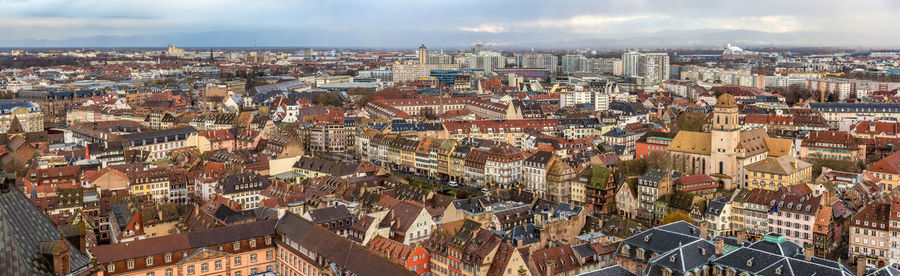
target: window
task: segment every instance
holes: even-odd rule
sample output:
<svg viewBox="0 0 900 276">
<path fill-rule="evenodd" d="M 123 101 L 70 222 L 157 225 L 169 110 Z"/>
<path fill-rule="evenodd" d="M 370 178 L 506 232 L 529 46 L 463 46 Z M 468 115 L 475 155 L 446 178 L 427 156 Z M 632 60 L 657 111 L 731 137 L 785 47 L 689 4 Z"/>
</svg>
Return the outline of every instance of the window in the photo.
<svg viewBox="0 0 900 276">
<path fill-rule="evenodd" d="M 255 263 L 257 260 L 257 255 L 255 253 L 250 255 L 250 263 Z"/>
<path fill-rule="evenodd" d="M 171 253 L 167 253 L 169 254 L 166 254 L 164 258 L 165 262 L 171 262 L 171 257 L 172 257 Z"/>
<path fill-rule="evenodd" d="M 255 239 L 251 239 L 249 242 L 251 248 L 257 247 L 256 246 L 256 241 Z"/>
<path fill-rule="evenodd" d="M 206 263 L 202 264 L 201 265 L 201 272 L 207 272 L 208 270 L 208 264 Z"/>
<path fill-rule="evenodd" d="M 233 245 L 234 250 L 240 250 L 240 242 L 235 242 Z"/>
<path fill-rule="evenodd" d="M 134 267 L 134 260 L 128 260 L 127 263 L 127 268 L 129 269 L 133 269 Z"/>
<path fill-rule="evenodd" d="M 187 268 L 187 273 L 190 275 L 194 274 L 195 272 L 194 266 L 193 265 L 189 265 Z"/>
<path fill-rule="evenodd" d="M 110 272 L 110 273 L 115 271 L 115 266 L 113 265 L 108 265 L 107 267 L 107 271 Z"/>
<path fill-rule="evenodd" d="M 234 274 L 234 276 L 241 276 L 241 271 L 235 271 Z"/>
<path fill-rule="evenodd" d="M 167 269 L 165 272 L 165 276 L 173 276 L 173 270 L 171 269 Z"/>
<path fill-rule="evenodd" d="M 220 261 L 216 261 L 214 264 L 215 269 L 218 270 L 222 268 L 222 262 Z"/>
<path fill-rule="evenodd" d="M 266 254 L 266 258 L 267 260 L 271 260 L 273 257 L 273 251 L 267 251 Z"/>
</svg>

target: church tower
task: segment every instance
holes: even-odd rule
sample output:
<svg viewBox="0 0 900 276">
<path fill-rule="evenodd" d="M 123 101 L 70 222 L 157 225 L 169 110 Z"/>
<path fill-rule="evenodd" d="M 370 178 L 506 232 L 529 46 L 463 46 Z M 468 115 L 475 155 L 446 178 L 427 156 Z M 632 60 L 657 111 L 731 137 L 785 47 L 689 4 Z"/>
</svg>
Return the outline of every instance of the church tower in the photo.
<svg viewBox="0 0 900 276">
<path fill-rule="evenodd" d="M 707 170 L 711 175 L 720 180 L 723 187 L 728 190 L 736 188 L 738 183 L 742 182 L 739 178 L 737 159 L 739 153 L 740 141 L 739 118 L 738 109 L 735 99 L 732 95 L 725 93 L 717 98 L 713 113 L 711 133 L 711 161 Z"/>
</svg>

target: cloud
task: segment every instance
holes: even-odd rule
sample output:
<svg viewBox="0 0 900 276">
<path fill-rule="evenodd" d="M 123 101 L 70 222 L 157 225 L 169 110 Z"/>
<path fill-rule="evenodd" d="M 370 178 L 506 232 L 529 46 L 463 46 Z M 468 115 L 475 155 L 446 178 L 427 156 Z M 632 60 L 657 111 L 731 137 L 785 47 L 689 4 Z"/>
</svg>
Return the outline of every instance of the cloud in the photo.
<svg viewBox="0 0 900 276">
<path fill-rule="evenodd" d="M 633 37 L 668 36 L 686 32 L 708 30 L 739 31 L 745 30 L 779 34 L 810 32 L 815 34 L 803 38 L 819 41 L 836 41 L 859 44 L 898 43 L 884 38 L 886 34 L 900 33 L 900 0 L 847 1 L 843 0 L 698 0 L 682 1 L 660 0 L 522 0 L 396 1 L 347 0 L 329 1 L 301 0 L 142 0 L 0 0 L 0 35 L 5 41 L 52 40 L 107 35 L 181 34 L 210 32 L 279 33 L 271 43 L 282 42 L 281 36 L 295 37 L 306 46 L 326 45 L 396 47 L 405 45 L 411 47 L 424 43 L 436 46 L 456 46 L 481 41 L 501 41 L 515 45 L 526 45 L 530 43 L 588 40 L 594 39 L 623 40 Z M 253 39 L 235 36 L 235 43 Z M 266 44 L 265 39 L 259 39 L 260 46 Z"/>
<path fill-rule="evenodd" d="M 496 25 L 483 24 L 475 27 L 459 27 L 458 30 L 467 32 L 484 33 L 498 33 L 505 32 L 506 28 L 502 26 Z"/>
</svg>

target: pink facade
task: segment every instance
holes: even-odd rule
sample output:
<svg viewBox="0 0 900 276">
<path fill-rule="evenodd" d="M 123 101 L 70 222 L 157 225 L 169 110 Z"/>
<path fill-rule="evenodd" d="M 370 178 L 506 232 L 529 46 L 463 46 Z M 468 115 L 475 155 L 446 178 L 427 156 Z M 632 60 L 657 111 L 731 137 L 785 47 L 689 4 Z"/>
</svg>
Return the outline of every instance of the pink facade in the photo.
<svg viewBox="0 0 900 276">
<path fill-rule="evenodd" d="M 787 239 L 800 245 L 813 244 L 813 231 L 816 219 L 816 215 L 820 206 L 822 196 L 802 195 L 790 192 L 788 189 L 781 189 L 774 199 L 774 205 L 767 215 L 769 232 L 774 232 L 784 235 Z"/>
</svg>

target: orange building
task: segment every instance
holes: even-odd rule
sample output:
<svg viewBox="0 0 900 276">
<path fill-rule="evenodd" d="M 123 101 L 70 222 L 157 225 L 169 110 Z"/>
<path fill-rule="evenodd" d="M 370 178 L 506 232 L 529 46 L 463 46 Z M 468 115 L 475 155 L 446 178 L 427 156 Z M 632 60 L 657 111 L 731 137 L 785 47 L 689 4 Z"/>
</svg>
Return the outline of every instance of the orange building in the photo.
<svg viewBox="0 0 900 276">
<path fill-rule="evenodd" d="M 376 236 L 369 242 L 368 247 L 374 250 L 390 261 L 402 265 L 406 268 L 420 275 L 430 272 L 429 263 L 429 257 L 427 252 L 421 245 L 404 245 L 403 243 L 380 236 Z"/>
</svg>

